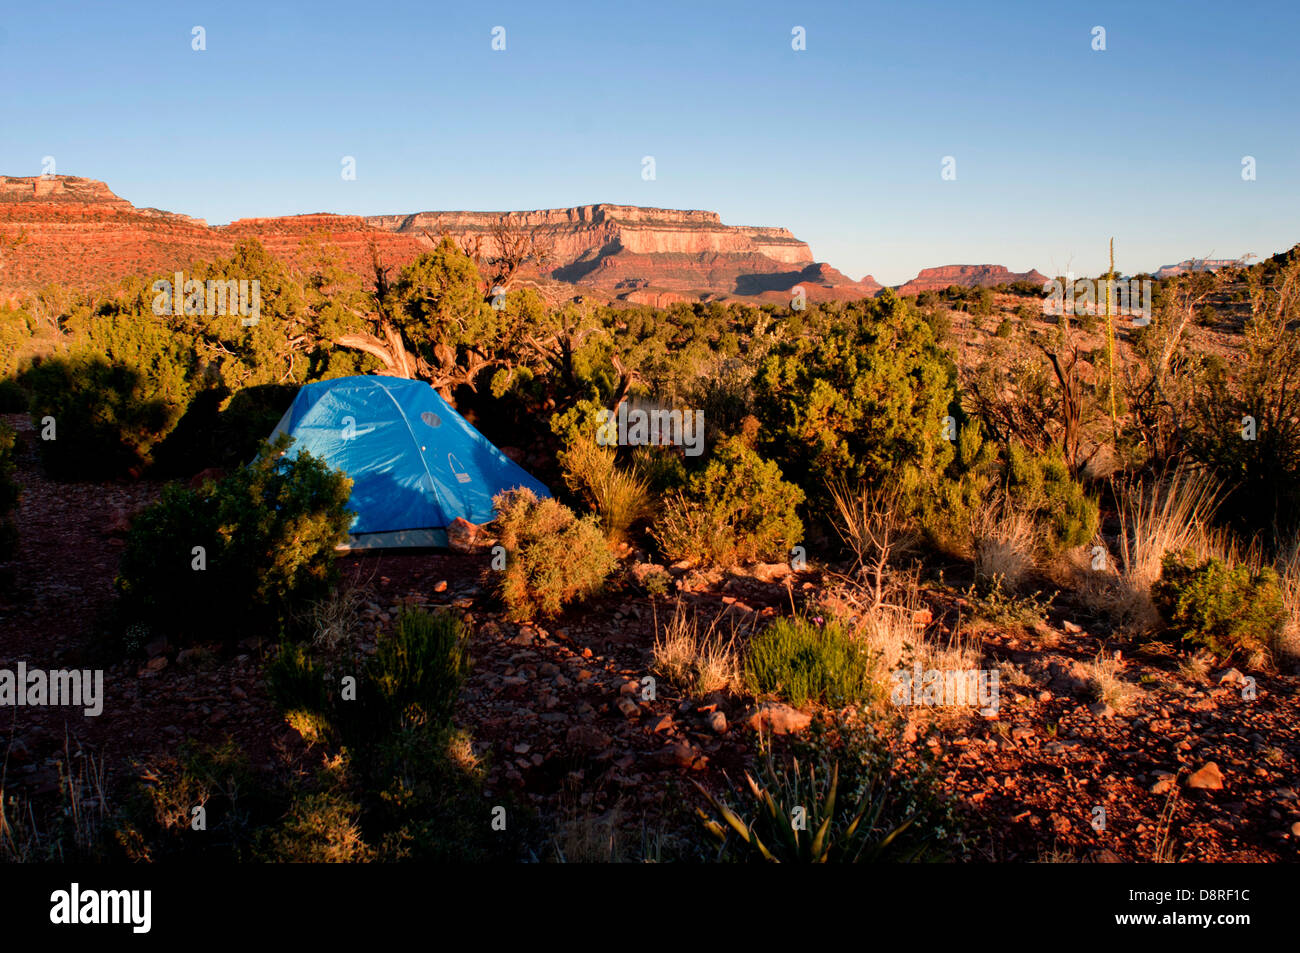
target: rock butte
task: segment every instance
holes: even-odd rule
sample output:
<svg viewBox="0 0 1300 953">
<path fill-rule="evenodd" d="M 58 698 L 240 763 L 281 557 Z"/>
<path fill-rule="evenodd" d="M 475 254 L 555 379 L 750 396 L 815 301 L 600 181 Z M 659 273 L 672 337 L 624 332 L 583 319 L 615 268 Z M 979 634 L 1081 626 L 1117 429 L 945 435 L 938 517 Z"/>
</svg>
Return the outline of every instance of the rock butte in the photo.
<svg viewBox="0 0 1300 953">
<path fill-rule="evenodd" d="M 224 226 L 210 226 L 201 219 L 134 205 L 114 194 L 104 182 L 71 176 L 0 177 L 0 240 L 23 236 L 23 243 L 6 249 L 0 242 L 0 296 L 11 297 L 54 282 L 85 290 L 125 277 L 165 274 L 199 260 L 229 255 L 238 241 L 256 237 L 276 258 L 301 266 L 308 255 L 302 241 L 316 235 L 339 247 L 352 269 L 368 275 L 372 244 L 386 265 L 400 267 L 446 235 L 488 257 L 496 253 L 499 233 L 529 233 L 549 254 L 543 271 L 523 274 L 554 298 L 567 296 L 573 284 L 600 298 L 661 306 L 683 301 L 747 298 L 787 304 L 796 285 L 804 288 L 808 301 L 853 300 L 876 295 L 883 289 L 870 275 L 857 282 L 827 264 L 815 262 L 808 245 L 784 228 L 724 225 L 715 211 L 669 210 L 610 204 L 521 212 L 430 212 L 366 216 L 319 214 L 240 219 Z M 1017 275 L 998 265 L 929 268 L 899 290 L 906 294 L 956 284 L 991 284 L 1022 279 L 1043 280 L 1036 271 Z"/>
</svg>

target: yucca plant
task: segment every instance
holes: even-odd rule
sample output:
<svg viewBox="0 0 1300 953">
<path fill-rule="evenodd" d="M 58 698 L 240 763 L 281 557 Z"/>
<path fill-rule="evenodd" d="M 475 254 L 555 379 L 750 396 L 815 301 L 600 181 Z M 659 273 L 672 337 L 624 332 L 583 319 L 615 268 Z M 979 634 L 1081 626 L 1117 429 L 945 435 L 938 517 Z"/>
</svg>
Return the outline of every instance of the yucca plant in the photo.
<svg viewBox="0 0 1300 953">
<path fill-rule="evenodd" d="M 850 863 L 917 860 L 925 848 L 924 840 L 905 841 L 902 836 L 913 823 L 914 817 L 889 828 L 884 816 L 888 800 L 888 784 L 869 780 L 853 806 L 840 799 L 838 762 L 831 767 L 829 783 L 819 781 L 815 764 L 804 770 L 794 758 L 789 768 L 776 766 L 769 751 L 765 759 L 762 786 L 746 771 L 745 778 L 753 805 L 752 820 L 747 821 L 694 781 L 719 818 L 696 809 L 707 833 L 720 844 L 719 859 L 759 860 L 778 863 Z"/>
</svg>

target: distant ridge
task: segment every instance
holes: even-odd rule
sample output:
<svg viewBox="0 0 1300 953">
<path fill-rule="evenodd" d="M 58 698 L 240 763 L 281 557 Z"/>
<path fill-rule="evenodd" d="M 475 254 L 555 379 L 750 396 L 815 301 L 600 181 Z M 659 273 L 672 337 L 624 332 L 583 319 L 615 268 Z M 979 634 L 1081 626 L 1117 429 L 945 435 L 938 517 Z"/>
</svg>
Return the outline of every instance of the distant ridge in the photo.
<svg viewBox="0 0 1300 953">
<path fill-rule="evenodd" d="M 727 226 L 713 211 L 660 209 L 604 203 L 569 208 L 503 212 L 435 211 L 365 216 L 329 214 L 244 218 L 216 228 L 195 217 L 132 205 L 98 180 L 69 176 L 8 177 L 0 177 L 0 293 L 10 296 L 55 283 L 86 290 L 129 276 L 170 273 L 197 260 L 228 256 L 239 241 L 255 237 L 274 255 L 296 267 L 305 264 L 304 238 L 320 236 L 340 248 L 350 268 L 368 275 L 373 245 L 387 266 L 401 267 L 446 235 L 485 260 L 501 253 L 502 245 L 525 236 L 537 253 L 521 275 L 553 293 L 574 285 L 598 298 L 656 305 L 733 298 L 788 303 L 800 287 L 808 301 L 854 300 L 879 294 L 884 288 L 869 275 L 856 281 L 829 265 L 815 261 L 808 245 L 780 226 Z M 1013 273 L 997 265 L 953 265 L 927 269 L 897 290 L 903 295 L 941 288 L 1045 280 L 1038 272 Z"/>
</svg>

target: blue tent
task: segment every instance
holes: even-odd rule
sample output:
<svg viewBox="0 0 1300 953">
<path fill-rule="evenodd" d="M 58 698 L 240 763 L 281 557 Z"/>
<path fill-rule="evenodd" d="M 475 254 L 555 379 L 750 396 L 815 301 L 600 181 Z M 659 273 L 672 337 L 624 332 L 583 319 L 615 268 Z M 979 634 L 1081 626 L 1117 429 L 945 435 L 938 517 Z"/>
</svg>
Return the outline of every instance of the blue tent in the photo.
<svg viewBox="0 0 1300 953">
<path fill-rule="evenodd" d="M 459 516 L 478 525 L 494 519 L 493 496 L 506 489 L 525 486 L 541 497 L 551 495 L 546 487 L 507 457 L 454 410 L 425 382 L 381 376 L 355 376 L 320 381 L 303 386 L 271 435 L 272 440 L 284 432 L 295 440 L 290 453 L 305 450 L 344 472 L 354 481 L 349 506 L 356 512 L 349 548 L 447 545 L 446 527 Z"/>
</svg>

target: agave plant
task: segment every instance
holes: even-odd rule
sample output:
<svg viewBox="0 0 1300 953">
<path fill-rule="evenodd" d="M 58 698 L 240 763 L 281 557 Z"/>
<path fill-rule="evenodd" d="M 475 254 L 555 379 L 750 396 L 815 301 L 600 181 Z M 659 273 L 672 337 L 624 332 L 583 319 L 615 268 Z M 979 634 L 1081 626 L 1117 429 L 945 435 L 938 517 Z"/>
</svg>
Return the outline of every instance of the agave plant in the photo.
<svg viewBox="0 0 1300 953">
<path fill-rule="evenodd" d="M 707 832 L 721 845 L 719 857 L 724 858 L 738 845 L 743 859 L 761 859 L 768 862 L 819 863 L 835 862 L 848 863 L 918 859 L 924 848 L 924 841 L 907 844 L 900 838 L 916 818 L 910 818 L 885 831 L 882 827 L 888 784 L 868 781 L 854 805 L 846 806 L 839 798 L 839 763 L 832 764 L 828 784 L 819 784 L 816 764 L 808 766 L 806 772 L 794 758 L 789 768 L 776 766 L 769 751 L 765 760 L 762 787 L 747 771 L 744 776 L 754 805 L 753 820 L 747 821 L 696 782 L 697 786 L 721 820 L 696 809 Z"/>
</svg>

